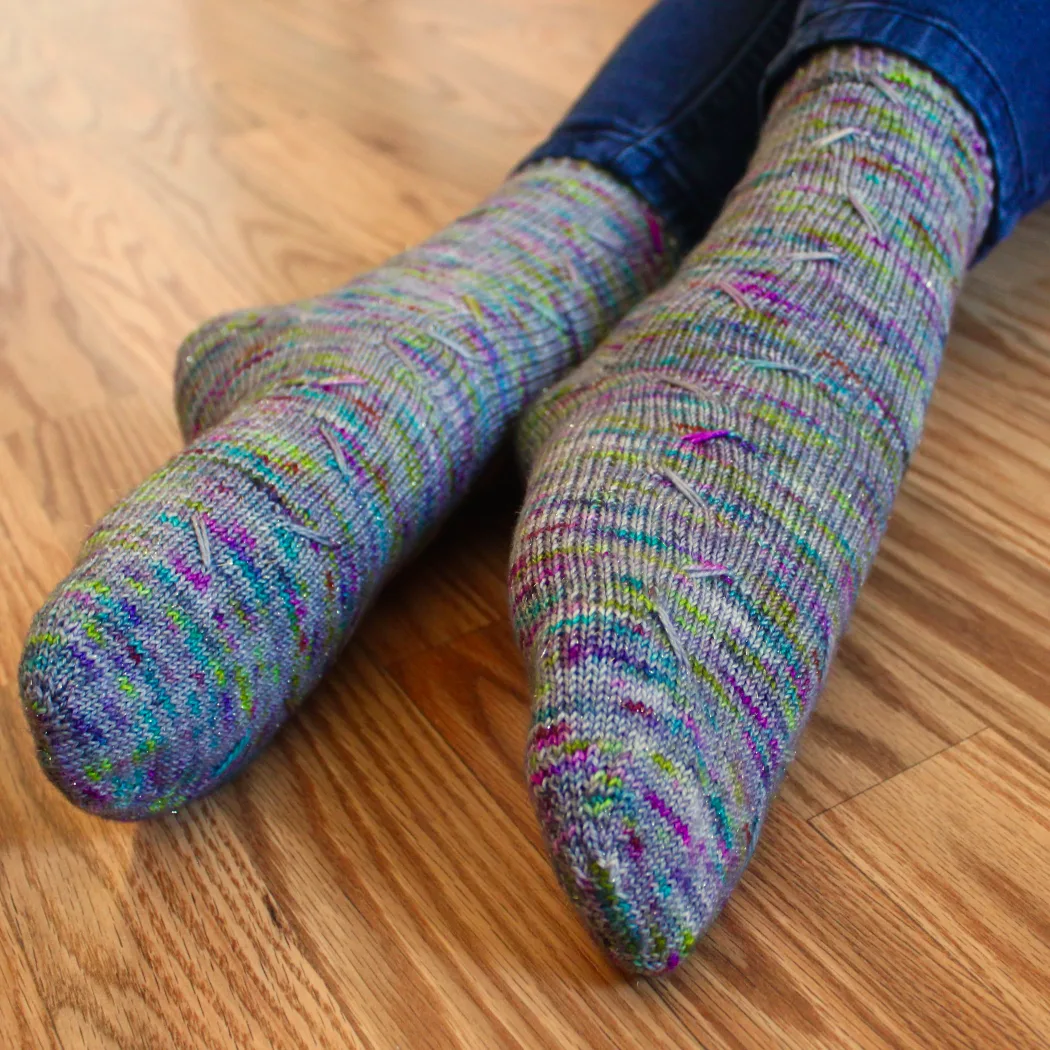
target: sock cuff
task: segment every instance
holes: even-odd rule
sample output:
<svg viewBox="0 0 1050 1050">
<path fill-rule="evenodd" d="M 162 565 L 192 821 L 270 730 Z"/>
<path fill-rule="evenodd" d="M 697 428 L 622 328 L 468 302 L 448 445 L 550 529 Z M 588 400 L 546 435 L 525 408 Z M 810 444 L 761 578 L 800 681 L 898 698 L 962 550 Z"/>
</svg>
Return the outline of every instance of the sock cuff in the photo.
<svg viewBox="0 0 1050 1050">
<path fill-rule="evenodd" d="M 579 203 L 601 204 L 606 213 L 615 213 L 634 225 L 652 241 L 654 251 L 676 262 L 681 258 L 680 246 L 663 218 L 641 195 L 613 174 L 587 161 L 567 158 L 544 158 L 526 165 L 510 176 L 505 184 L 505 189 L 519 194 L 522 187 L 533 186 L 545 194 L 563 195 Z"/>
<path fill-rule="evenodd" d="M 823 107 L 829 134 L 849 123 L 852 111 L 864 114 L 865 133 L 880 132 L 895 139 L 894 149 L 904 147 L 938 184 L 948 188 L 955 202 L 965 206 L 969 214 L 961 217 L 966 232 L 964 252 L 967 264 L 974 258 L 991 217 L 995 193 L 995 171 L 990 149 L 976 117 L 953 88 L 925 67 L 903 55 L 877 48 L 858 45 L 839 45 L 818 52 L 795 72 L 776 97 L 768 119 L 771 125 L 787 120 L 802 107 Z"/>
</svg>

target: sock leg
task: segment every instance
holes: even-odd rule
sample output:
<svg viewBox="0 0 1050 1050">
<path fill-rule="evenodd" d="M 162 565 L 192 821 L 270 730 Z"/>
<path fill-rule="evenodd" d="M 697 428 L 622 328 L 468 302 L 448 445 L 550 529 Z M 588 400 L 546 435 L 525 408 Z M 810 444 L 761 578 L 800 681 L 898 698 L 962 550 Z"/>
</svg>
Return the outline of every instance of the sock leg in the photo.
<svg viewBox="0 0 1050 1050">
<path fill-rule="evenodd" d="M 917 66 L 876 51 L 839 49 L 818 55 L 783 89 L 750 170 L 710 234 L 666 288 L 641 304 L 582 368 L 558 384 L 527 413 L 521 432 L 522 453 L 533 466 L 510 571 L 515 623 L 532 678 L 536 711 L 526 759 L 531 791 L 561 880 L 599 941 L 626 968 L 649 973 L 673 967 L 715 918 L 744 869 L 886 525 L 896 490 L 917 443 L 961 279 L 987 221 L 993 184 L 985 144 L 967 111 L 946 88 Z"/>
<path fill-rule="evenodd" d="M 421 246 L 330 295 L 284 307 L 243 313 L 211 323 L 189 340 L 180 356 L 177 397 L 185 433 L 196 440 L 98 523 L 75 567 L 34 620 L 20 667 L 21 689 L 45 769 L 73 801 L 99 814 L 131 819 L 174 807 L 218 785 L 251 757 L 320 678 L 391 568 L 437 524 L 478 473 L 514 415 L 564 368 L 587 353 L 632 304 L 667 278 L 675 260 L 655 217 L 640 200 L 606 174 L 574 161 L 547 161 L 520 172 L 484 205 Z"/>
</svg>

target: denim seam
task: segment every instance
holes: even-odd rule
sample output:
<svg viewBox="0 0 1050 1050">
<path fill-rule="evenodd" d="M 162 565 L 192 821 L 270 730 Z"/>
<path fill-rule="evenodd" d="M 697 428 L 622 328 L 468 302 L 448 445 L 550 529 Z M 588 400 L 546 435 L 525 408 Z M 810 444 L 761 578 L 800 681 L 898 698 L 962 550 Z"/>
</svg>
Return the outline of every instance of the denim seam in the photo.
<svg viewBox="0 0 1050 1050">
<path fill-rule="evenodd" d="M 645 133 L 643 129 L 618 121 L 578 120 L 566 119 L 556 130 L 552 138 L 568 133 L 575 135 L 580 134 L 592 134 L 623 139 L 627 141 L 628 145 L 638 141 Z"/>
<path fill-rule="evenodd" d="M 688 195 L 690 191 L 690 182 L 687 176 L 680 170 L 674 157 L 668 152 L 661 152 L 652 148 L 645 139 L 627 144 L 614 158 L 614 162 L 618 162 L 634 153 L 642 154 L 648 161 L 654 162 L 658 168 L 662 168 L 668 178 L 672 180 L 684 194 Z M 680 209 L 681 205 L 674 205 L 676 211 Z"/>
</svg>

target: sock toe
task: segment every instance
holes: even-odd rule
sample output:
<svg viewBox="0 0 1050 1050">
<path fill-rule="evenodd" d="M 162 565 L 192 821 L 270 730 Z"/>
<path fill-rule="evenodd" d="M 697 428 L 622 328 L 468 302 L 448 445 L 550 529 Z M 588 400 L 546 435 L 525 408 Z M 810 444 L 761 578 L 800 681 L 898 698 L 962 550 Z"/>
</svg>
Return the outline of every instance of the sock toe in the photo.
<svg viewBox="0 0 1050 1050">
<path fill-rule="evenodd" d="M 136 644 L 103 652 L 93 648 L 91 639 L 111 636 L 115 616 L 101 607 L 101 597 L 114 591 L 103 575 L 96 576 L 89 565 L 68 580 L 37 616 L 18 672 L 24 709 L 37 746 L 40 764 L 50 779 L 71 802 L 88 812 L 115 820 L 135 820 L 179 808 L 186 800 L 231 775 L 251 750 L 252 740 L 269 734 L 252 731 L 250 715 L 231 703 L 222 725 L 210 725 L 208 721 L 181 717 L 171 708 L 179 667 Z M 202 693 L 197 703 L 198 711 L 216 698 Z"/>
<path fill-rule="evenodd" d="M 246 736 L 243 715 L 232 706 L 225 730 L 180 715 L 173 706 L 183 672 L 193 676 L 174 653 L 140 640 L 149 637 L 164 639 L 166 625 L 150 615 L 150 605 L 138 606 L 121 586 L 121 577 L 108 570 L 105 553 L 84 563 L 60 587 L 35 618 L 18 673 L 24 709 L 37 745 L 41 765 L 54 784 L 75 804 L 89 812 L 114 819 L 131 820 L 179 807 L 201 782 L 221 776 L 223 764 L 233 765 Z M 125 579 L 143 578 L 147 567 L 129 562 Z M 174 619 L 183 619 L 178 601 L 162 607 Z M 140 632 L 139 640 L 121 639 L 124 624 Z M 201 694 L 194 704 L 198 709 L 217 698 Z"/>
<path fill-rule="evenodd" d="M 316 500 L 308 518 L 316 531 L 298 525 L 285 507 L 271 506 L 263 472 L 281 450 L 278 441 L 256 446 L 254 460 L 216 431 L 162 468 L 97 525 L 74 571 L 61 583 L 33 620 L 19 669 L 23 702 L 46 773 L 72 801 L 88 811 L 118 819 L 136 819 L 175 808 L 223 783 L 264 744 L 321 675 L 360 605 L 355 600 L 374 580 L 367 552 L 350 540 L 337 546 L 322 542 L 324 502 Z"/>
<path fill-rule="evenodd" d="M 559 879 L 597 941 L 621 968 L 647 976 L 676 968 L 715 919 L 746 860 L 747 849 L 728 843 L 717 817 L 718 798 L 697 790 L 695 773 L 680 768 L 654 734 L 632 734 L 627 745 L 600 726 L 565 717 L 535 727 L 528 748 L 527 770 L 534 803 Z M 610 708 L 636 712 L 646 707 L 643 701 L 624 699 Z"/>
</svg>

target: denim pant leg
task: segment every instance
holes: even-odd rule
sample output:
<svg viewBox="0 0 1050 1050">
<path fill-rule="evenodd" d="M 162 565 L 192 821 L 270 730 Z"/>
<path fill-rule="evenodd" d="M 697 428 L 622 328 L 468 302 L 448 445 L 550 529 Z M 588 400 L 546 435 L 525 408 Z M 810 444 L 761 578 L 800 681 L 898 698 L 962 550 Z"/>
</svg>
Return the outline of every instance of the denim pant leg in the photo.
<svg viewBox="0 0 1050 1050">
<path fill-rule="evenodd" d="M 762 96 L 767 104 L 778 86 L 814 51 L 833 44 L 860 43 L 900 53 L 924 65 L 952 87 L 978 119 L 990 147 L 996 170 L 996 202 L 980 255 L 1006 236 L 1022 215 L 1050 198 L 1050 4 L 1044 0 L 800 0 L 769 0 L 660 0 L 632 31 L 545 144 L 527 158 L 572 157 L 593 162 L 629 184 L 658 211 L 686 249 L 703 235 L 745 167 L 760 127 L 759 83 L 768 64 Z"/>
<path fill-rule="evenodd" d="M 692 246 L 714 221 L 728 193 L 741 177 L 756 143 L 761 121 L 760 89 L 767 66 L 787 44 L 800 0 L 660 0 L 629 34 L 549 139 L 526 159 L 525 164 L 548 157 L 570 157 L 591 162 L 624 181 L 658 211 L 684 250 Z"/>
</svg>

